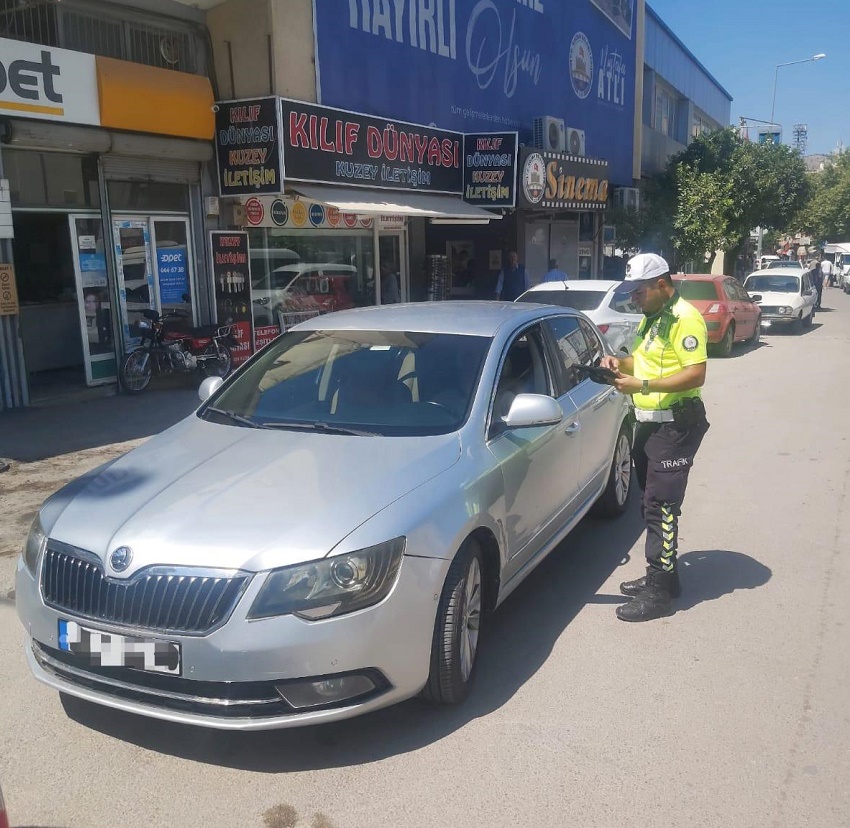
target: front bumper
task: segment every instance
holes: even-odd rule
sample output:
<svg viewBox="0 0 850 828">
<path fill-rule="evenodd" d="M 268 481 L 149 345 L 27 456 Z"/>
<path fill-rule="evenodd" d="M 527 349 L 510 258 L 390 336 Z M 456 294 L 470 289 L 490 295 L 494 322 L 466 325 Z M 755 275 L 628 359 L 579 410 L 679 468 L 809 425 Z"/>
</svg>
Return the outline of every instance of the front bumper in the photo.
<svg viewBox="0 0 850 828">
<path fill-rule="evenodd" d="M 761 326 L 764 328 L 788 326 L 802 319 L 799 313 L 791 315 L 762 315 L 761 320 Z"/>
<path fill-rule="evenodd" d="M 49 608 L 43 603 L 38 583 L 19 560 L 16 582 L 17 611 L 28 633 L 27 656 L 34 677 L 59 691 L 102 705 L 163 720 L 231 730 L 258 730 L 290 727 L 348 718 L 402 701 L 416 695 L 427 682 L 437 601 L 451 561 L 405 556 L 395 588 L 381 604 L 339 618 L 310 622 L 289 615 L 248 622 L 246 615 L 263 579 L 255 578 L 226 624 L 206 636 L 152 635 L 146 631 L 93 622 Z M 70 619 L 100 631 L 177 641 L 181 647 L 182 673 L 180 677 L 125 668 L 91 667 L 57 648 L 59 619 Z M 374 677 L 375 691 L 363 697 L 331 707 L 296 710 L 276 695 L 275 684 L 298 679 L 314 679 L 365 672 Z"/>
</svg>

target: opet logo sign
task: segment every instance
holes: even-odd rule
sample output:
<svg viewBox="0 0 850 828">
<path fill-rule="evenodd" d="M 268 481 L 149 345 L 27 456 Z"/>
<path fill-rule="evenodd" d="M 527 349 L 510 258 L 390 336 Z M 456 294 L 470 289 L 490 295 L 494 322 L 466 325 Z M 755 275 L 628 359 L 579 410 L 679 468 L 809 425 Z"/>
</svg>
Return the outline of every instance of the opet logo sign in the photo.
<svg viewBox="0 0 850 828">
<path fill-rule="evenodd" d="M 95 56 L 0 38 L 0 114 L 16 115 L 21 117 L 96 125 L 100 123 Z"/>
</svg>

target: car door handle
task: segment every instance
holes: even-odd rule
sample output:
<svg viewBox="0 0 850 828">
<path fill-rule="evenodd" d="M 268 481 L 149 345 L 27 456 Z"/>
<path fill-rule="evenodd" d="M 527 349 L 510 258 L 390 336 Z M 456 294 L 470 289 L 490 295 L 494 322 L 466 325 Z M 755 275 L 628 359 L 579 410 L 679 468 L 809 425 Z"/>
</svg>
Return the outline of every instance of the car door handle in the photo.
<svg viewBox="0 0 850 828">
<path fill-rule="evenodd" d="M 593 409 L 596 410 L 604 407 L 607 403 L 616 399 L 618 393 L 616 388 L 612 388 L 599 400 L 593 405 Z"/>
<path fill-rule="evenodd" d="M 565 429 L 565 433 L 569 435 L 574 435 L 579 431 L 581 427 L 579 422 L 573 421 Z"/>
</svg>

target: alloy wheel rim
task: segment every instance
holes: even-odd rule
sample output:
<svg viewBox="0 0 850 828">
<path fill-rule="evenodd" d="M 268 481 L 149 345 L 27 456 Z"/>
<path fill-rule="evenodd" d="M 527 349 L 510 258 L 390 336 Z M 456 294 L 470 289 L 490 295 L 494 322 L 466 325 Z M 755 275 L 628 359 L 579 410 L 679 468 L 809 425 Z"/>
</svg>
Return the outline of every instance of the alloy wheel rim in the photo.
<svg viewBox="0 0 850 828">
<path fill-rule="evenodd" d="M 630 487 L 631 471 L 631 460 L 630 449 L 627 437 L 625 435 L 621 435 L 618 442 L 615 463 L 615 491 L 618 505 L 622 506 L 627 499 Z"/>
<path fill-rule="evenodd" d="M 478 559 L 474 556 L 470 562 L 464 582 L 463 588 L 464 592 L 460 649 L 460 663 L 462 677 L 465 683 L 471 674 L 477 650 L 481 616 L 481 572 Z"/>
</svg>

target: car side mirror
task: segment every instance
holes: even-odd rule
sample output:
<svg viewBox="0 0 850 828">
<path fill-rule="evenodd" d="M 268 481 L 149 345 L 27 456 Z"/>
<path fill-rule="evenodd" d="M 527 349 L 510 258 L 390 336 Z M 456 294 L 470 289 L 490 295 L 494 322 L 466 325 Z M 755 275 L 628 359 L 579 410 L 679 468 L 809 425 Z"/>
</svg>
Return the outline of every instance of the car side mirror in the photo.
<svg viewBox="0 0 850 828">
<path fill-rule="evenodd" d="M 563 410 L 559 402 L 550 396 L 538 394 L 524 393 L 516 396 L 512 402 L 508 415 L 502 419 L 505 429 L 514 429 L 558 424 L 564 418 Z"/>
<path fill-rule="evenodd" d="M 221 377 L 207 377 L 201 384 L 198 391 L 198 395 L 202 403 L 205 402 L 220 388 L 224 381 Z"/>
<path fill-rule="evenodd" d="M 763 298 L 763 296 L 759 294 L 753 294 L 749 297 L 752 302 L 761 302 Z"/>
</svg>

